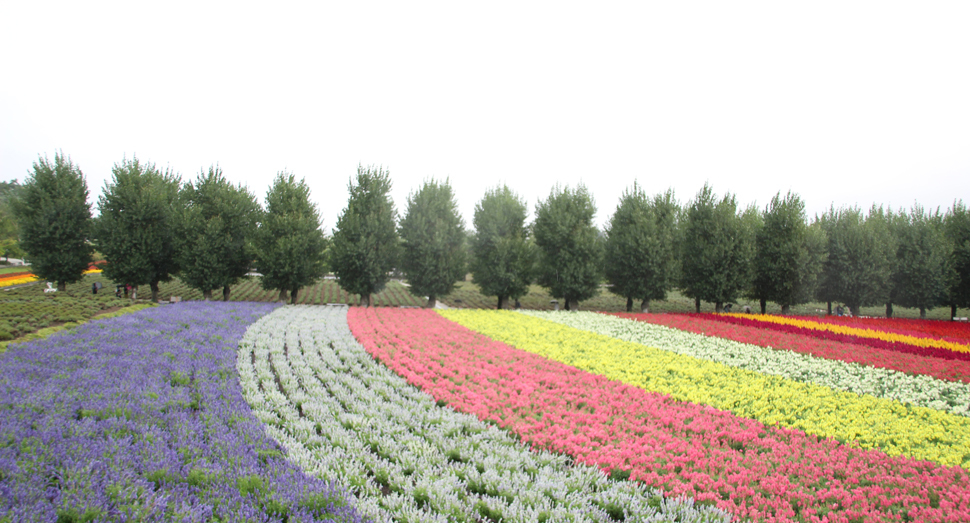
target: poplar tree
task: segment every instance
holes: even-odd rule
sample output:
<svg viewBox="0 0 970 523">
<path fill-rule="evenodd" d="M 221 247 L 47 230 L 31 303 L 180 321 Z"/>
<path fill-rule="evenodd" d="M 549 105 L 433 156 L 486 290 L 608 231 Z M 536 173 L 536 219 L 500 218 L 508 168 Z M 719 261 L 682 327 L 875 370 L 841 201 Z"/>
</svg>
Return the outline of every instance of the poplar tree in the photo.
<svg viewBox="0 0 970 523">
<path fill-rule="evenodd" d="M 466 274 L 465 235 L 463 220 L 459 214 L 452 189 L 448 181 L 441 184 L 432 180 L 424 183 L 421 189 L 409 196 L 407 210 L 400 224 L 399 233 L 402 240 L 403 253 L 401 268 L 410 286 L 409 290 L 414 296 L 428 296 L 427 308 L 434 308 L 438 297 L 446 295 L 454 290 L 456 281 L 464 280 Z"/>
<path fill-rule="evenodd" d="M 358 166 L 356 185 L 352 179 L 347 185 L 350 195 L 347 206 L 339 217 L 334 231 L 330 262 L 339 284 L 347 292 L 360 295 L 361 305 L 371 306 L 371 295 L 382 291 L 390 278 L 389 273 L 398 265 L 401 250 L 400 239 L 395 228 L 397 214 L 390 197 L 391 183 L 388 172 L 380 168 Z"/>
<path fill-rule="evenodd" d="M 807 224 L 803 201 L 798 195 L 790 192 L 783 198 L 777 193 L 765 209 L 762 224 L 756 234 L 756 252 L 754 260 L 754 285 L 762 302 L 762 313 L 764 313 L 764 300 L 775 302 L 781 306 L 783 314 L 789 314 L 791 305 L 805 303 L 813 299 L 817 285 L 817 276 L 821 270 L 821 263 L 824 257 L 824 234 L 819 226 L 811 230 Z"/>
<path fill-rule="evenodd" d="M 585 186 L 581 185 L 574 190 L 554 188 L 547 200 L 537 203 L 533 230 L 536 244 L 539 250 L 538 273 L 538 284 L 548 288 L 553 297 L 565 300 L 566 310 L 578 310 L 578 302 L 597 296 L 602 272 L 601 268 L 602 250 L 598 232 L 592 221 L 595 214 L 595 207 L 591 196 Z"/>
<path fill-rule="evenodd" d="M 12 208 L 12 201 L 17 198 L 21 188 L 20 184 L 15 179 L 8 182 L 0 182 L 0 255 L 7 260 L 10 256 L 21 257 L 23 253 L 18 244 L 18 229 Z"/>
<path fill-rule="evenodd" d="M 106 182 L 103 192 L 98 201 L 99 216 L 94 222 L 94 233 L 98 249 L 108 262 L 103 268 L 103 275 L 120 285 L 150 285 L 152 302 L 158 301 L 159 283 L 171 280 L 177 271 L 176 232 L 180 178 L 170 171 L 161 171 L 152 163 L 141 164 L 137 157 L 114 164 L 112 180 Z"/>
<path fill-rule="evenodd" d="M 284 300 L 288 291 L 291 303 L 297 303 L 299 290 L 314 283 L 326 273 L 326 239 L 321 228 L 321 222 L 316 205 L 310 201 L 310 191 L 304 179 L 297 181 L 292 173 L 279 172 L 266 195 L 266 212 L 262 214 L 255 242 L 256 251 L 255 264 L 258 271 L 262 274 L 261 285 L 265 290 L 280 290 L 280 299 Z"/>
<path fill-rule="evenodd" d="M 677 214 L 679 209 L 671 191 L 649 198 L 643 190 L 634 183 L 633 187 L 624 192 L 606 230 L 605 253 L 604 265 L 606 278 L 612 293 L 627 299 L 627 312 L 632 311 L 634 299 L 641 302 L 640 308 L 641 312 L 649 312 L 649 300 L 664 300 L 673 283 L 675 254 L 675 231 Z"/>
<path fill-rule="evenodd" d="M 948 244 L 950 276 L 947 287 L 944 303 L 950 306 L 950 319 L 956 317 L 958 307 L 970 307 L 970 212 L 961 200 L 955 202 L 946 214 L 944 222 L 944 233 Z"/>
<path fill-rule="evenodd" d="M 735 301 L 737 295 L 750 284 L 750 261 L 753 253 L 751 232 L 745 225 L 747 220 L 737 213 L 737 205 L 735 197 L 729 194 L 717 200 L 710 186 L 706 184 L 688 206 L 685 215 L 681 255 L 682 259 L 681 285 L 684 295 L 695 299 L 695 311 L 700 312 L 700 301 L 714 302 L 716 312 L 723 312 L 723 304 Z M 747 213 L 757 212 L 751 208 Z"/>
<path fill-rule="evenodd" d="M 952 268 L 948 263 L 949 254 L 943 228 L 943 216 L 938 212 L 928 213 L 920 205 L 915 205 L 901 223 L 895 261 L 898 273 L 898 302 L 901 306 L 919 308 L 921 318 L 926 318 L 926 311 L 938 305 L 944 300 Z"/>
<path fill-rule="evenodd" d="M 79 281 L 90 264 L 93 247 L 89 241 L 92 220 L 91 207 L 87 200 L 88 191 L 82 170 L 61 153 L 57 153 L 53 163 L 43 156 L 33 164 L 33 168 L 20 191 L 20 197 L 13 201 L 12 211 L 19 228 L 19 244 L 31 262 L 31 271 L 41 279 L 57 282 L 58 291 L 65 292 L 67 284 Z"/>
<path fill-rule="evenodd" d="M 218 166 L 210 166 L 208 172 L 202 171 L 196 181 L 186 183 L 180 192 L 181 214 L 179 218 L 179 262 L 181 279 L 188 285 L 202 292 L 204 299 L 212 299 L 212 290 L 223 289 L 223 300 L 229 301 L 230 287 L 246 276 L 253 264 L 254 252 L 252 244 L 260 215 L 260 208 L 253 194 L 241 185 L 233 185 L 227 180 Z"/>
<path fill-rule="evenodd" d="M 868 220 L 857 207 L 849 207 L 834 211 L 827 218 L 828 257 L 823 266 L 824 275 L 823 296 L 846 304 L 853 315 L 859 315 L 861 306 L 869 306 L 886 302 L 890 285 L 892 244 L 888 228 L 883 226 L 878 215 L 878 209 L 874 207 L 869 214 L 873 218 Z"/>
<path fill-rule="evenodd" d="M 536 252 L 534 243 L 530 241 L 528 230 L 525 224 L 527 211 L 526 203 L 505 185 L 487 191 L 481 201 L 476 205 L 474 217 L 475 235 L 470 239 L 472 255 L 470 265 L 473 281 L 483 295 L 497 297 L 497 309 L 507 309 L 511 300 L 516 300 L 527 293 L 533 276 Z"/>
</svg>

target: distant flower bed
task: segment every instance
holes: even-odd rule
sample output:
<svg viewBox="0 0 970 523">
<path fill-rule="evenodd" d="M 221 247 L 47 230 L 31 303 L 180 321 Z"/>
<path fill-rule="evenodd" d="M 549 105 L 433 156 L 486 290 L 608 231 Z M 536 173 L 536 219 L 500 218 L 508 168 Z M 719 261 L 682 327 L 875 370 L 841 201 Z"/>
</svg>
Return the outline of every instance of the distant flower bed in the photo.
<svg viewBox="0 0 970 523">
<path fill-rule="evenodd" d="M 29 283 L 37 280 L 38 278 L 28 271 L 20 271 L 22 272 L 9 273 L 0 275 L 0 288 Z"/>
<path fill-rule="evenodd" d="M 889 330 L 903 334 L 918 335 L 925 335 L 965 343 L 970 342 L 970 323 L 945 320 L 938 320 L 899 318 L 867 318 L 840 316 L 827 316 L 823 318 L 818 318 L 817 321 L 866 329 Z"/>
<path fill-rule="evenodd" d="M 859 344 L 801 335 L 793 332 L 762 328 L 757 325 L 745 325 L 720 321 L 715 314 L 667 314 L 611 313 L 616 316 L 718 338 L 723 338 L 777 350 L 785 350 L 813 356 L 887 369 L 965 383 L 970 383 L 970 361 L 946 359 L 919 355 Z"/>
<path fill-rule="evenodd" d="M 707 314 L 701 316 L 718 321 L 780 331 L 827 340 L 865 345 L 876 348 L 944 359 L 970 361 L 970 345 L 964 342 L 954 342 L 925 335 L 905 334 L 871 328 L 866 329 L 836 324 L 805 318 L 765 315 L 735 314 Z"/>
</svg>

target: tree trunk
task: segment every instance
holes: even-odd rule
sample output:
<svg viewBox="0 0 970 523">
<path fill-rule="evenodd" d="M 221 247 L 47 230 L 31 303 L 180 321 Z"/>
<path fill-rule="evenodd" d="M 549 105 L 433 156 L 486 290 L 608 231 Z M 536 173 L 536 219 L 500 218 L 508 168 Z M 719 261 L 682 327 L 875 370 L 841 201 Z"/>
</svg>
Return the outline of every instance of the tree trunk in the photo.
<svg viewBox="0 0 970 523">
<path fill-rule="evenodd" d="M 203 291 L 203 299 L 206 301 L 210 301 L 212 298 L 212 291 L 213 290 L 209 289 Z"/>
<path fill-rule="evenodd" d="M 568 300 L 567 303 L 570 307 L 570 309 L 568 310 L 575 311 L 579 311 L 578 300 L 572 299 L 573 300 Z"/>
<path fill-rule="evenodd" d="M 223 297 L 224 301 L 229 301 L 230 296 L 231 292 L 231 289 L 229 285 L 225 285 L 223 288 Z"/>
<path fill-rule="evenodd" d="M 920 312 L 920 319 L 926 319 L 926 309 L 925 307 L 921 307 L 919 308 Z"/>
<path fill-rule="evenodd" d="M 784 315 L 789 315 L 790 313 L 790 305 L 788 304 L 783 304 L 781 314 Z"/>
<path fill-rule="evenodd" d="M 853 316 L 858 317 L 860 314 L 860 310 L 861 306 L 859 305 L 855 305 L 853 306 L 849 306 L 850 311 L 852 315 Z"/>
<path fill-rule="evenodd" d="M 59 282 L 58 283 L 58 287 L 57 287 L 59 292 L 66 292 L 67 283 L 63 281 Z"/>
<path fill-rule="evenodd" d="M 568 299 L 564 299 L 564 310 L 569 311 L 570 309 L 570 302 Z"/>
<path fill-rule="evenodd" d="M 701 312 L 700 309 L 700 298 L 695 298 L 695 312 L 699 314 Z"/>
<path fill-rule="evenodd" d="M 631 311 L 632 313 L 633 303 L 633 298 L 631 297 L 627 297 L 626 312 L 630 313 Z"/>
<path fill-rule="evenodd" d="M 292 304 L 296 304 L 298 299 L 299 288 L 295 288 L 291 290 L 290 297 L 290 303 Z"/>
<path fill-rule="evenodd" d="M 360 306 L 369 307 L 371 306 L 371 296 L 368 292 L 368 294 L 364 294 L 360 296 L 360 300 L 359 304 Z"/>
<path fill-rule="evenodd" d="M 719 302 L 715 302 L 715 312 L 718 313 L 723 313 L 723 302 L 717 301 Z"/>
<path fill-rule="evenodd" d="M 429 296 L 425 308 L 432 309 L 434 309 L 437 301 L 435 296 Z"/>
<path fill-rule="evenodd" d="M 158 303 L 159 285 L 159 281 L 154 281 L 150 283 L 151 293 L 152 296 L 151 299 L 153 303 Z"/>
<path fill-rule="evenodd" d="M 887 301 L 889 302 L 886 302 L 886 317 L 888 318 L 892 318 L 893 316 L 893 304 L 891 301 Z"/>
<path fill-rule="evenodd" d="M 833 302 L 829 301 L 827 303 L 827 315 L 831 316 L 832 314 L 832 303 Z"/>
<path fill-rule="evenodd" d="M 954 304 L 950 306 L 951 314 L 950 312 L 951 320 L 952 322 L 957 316 L 957 306 Z"/>
<path fill-rule="evenodd" d="M 507 309 L 509 308 L 508 304 L 509 298 L 508 296 L 499 296 L 498 299 L 498 304 L 497 308 L 501 310 L 502 309 Z"/>
<path fill-rule="evenodd" d="M 642 301 L 641 306 L 641 312 L 644 313 L 649 313 L 649 300 L 646 299 Z"/>
<path fill-rule="evenodd" d="M 278 297 L 278 301 L 285 303 L 287 301 L 288 297 L 288 291 L 285 289 L 280 289 L 279 295 Z"/>
</svg>

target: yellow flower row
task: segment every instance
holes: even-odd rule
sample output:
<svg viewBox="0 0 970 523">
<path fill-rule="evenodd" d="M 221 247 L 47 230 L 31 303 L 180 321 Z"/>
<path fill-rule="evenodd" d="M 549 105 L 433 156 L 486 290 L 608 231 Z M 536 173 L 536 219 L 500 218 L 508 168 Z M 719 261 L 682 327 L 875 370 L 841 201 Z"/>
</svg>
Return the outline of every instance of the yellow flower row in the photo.
<svg viewBox="0 0 970 523">
<path fill-rule="evenodd" d="M 932 461 L 948 466 L 959 465 L 970 470 L 970 419 L 923 407 L 915 407 L 884 399 L 835 390 L 822 386 L 736 368 L 580 330 L 510 311 L 441 310 L 443 316 L 475 331 L 523 350 L 650 391 L 669 395 L 677 400 L 712 406 L 768 425 L 777 424 L 820 436 L 835 438 L 865 449 L 877 448 L 890 455 L 903 455 Z"/>
<path fill-rule="evenodd" d="M 810 329 L 820 331 L 826 331 L 834 333 L 901 343 L 930 348 L 939 348 L 962 352 L 970 352 L 970 346 L 958 343 L 938 339 L 919 337 L 872 329 L 867 329 L 849 326 L 781 316 L 769 315 L 756 315 L 732 313 L 726 313 L 727 316 Z"/>
</svg>

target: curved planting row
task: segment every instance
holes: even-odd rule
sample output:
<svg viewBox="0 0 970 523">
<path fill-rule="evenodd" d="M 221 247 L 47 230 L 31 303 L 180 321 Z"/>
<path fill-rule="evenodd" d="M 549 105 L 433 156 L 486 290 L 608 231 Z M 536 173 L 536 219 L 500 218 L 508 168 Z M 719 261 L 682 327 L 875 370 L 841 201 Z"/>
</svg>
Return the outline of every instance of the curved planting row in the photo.
<svg viewBox="0 0 970 523">
<path fill-rule="evenodd" d="M 970 345 L 964 342 L 959 343 L 930 337 L 901 334 L 868 328 L 861 328 L 816 321 L 803 318 L 768 315 L 752 315 L 732 313 L 711 314 L 716 320 L 789 332 L 837 341 L 861 344 L 920 355 L 951 359 L 970 360 Z"/>
<path fill-rule="evenodd" d="M 47 339 L 13 346 L 0 359 L 0 522 L 56 522 L 107 521 L 174 522 L 259 521 L 268 522 L 361 521 L 344 492 L 323 481 L 310 477 L 287 461 L 244 401 L 234 369 L 236 344 L 248 324 L 272 310 L 273 305 L 199 302 L 152 308 L 118 318 L 91 322 Z"/>
<path fill-rule="evenodd" d="M 966 417 L 970 415 L 970 388 L 966 384 L 841 361 L 815 357 L 802 353 L 771 349 L 726 339 L 706 336 L 657 325 L 590 312 L 568 314 L 522 311 L 529 315 L 590 332 L 732 367 L 844 391 L 886 399 Z"/>
<path fill-rule="evenodd" d="M 679 401 L 572 367 L 498 342 L 448 321 L 441 314 L 463 321 L 475 316 L 499 326 L 518 316 L 535 328 L 547 322 L 505 311 L 413 311 L 352 309 L 348 317 L 351 328 L 366 349 L 409 381 L 456 408 L 499 423 L 534 445 L 568 453 L 578 460 L 662 488 L 672 494 L 693 494 L 700 503 L 712 503 L 740 517 L 776 521 L 962 521 L 970 518 L 970 479 L 964 470 L 858 448 L 781 427 L 769 426 L 706 406 Z M 598 359 L 596 347 L 586 343 L 583 357 L 590 363 Z M 570 344 L 566 338 L 553 341 Z"/>
<path fill-rule="evenodd" d="M 441 311 L 446 317 L 487 336 L 527 351 L 651 391 L 670 395 L 676 399 L 711 406 L 768 424 L 776 423 L 815 435 L 849 441 L 864 448 L 878 448 L 893 456 L 902 455 L 933 461 L 948 466 L 956 465 L 970 467 L 970 419 L 926 408 L 906 406 L 894 401 L 835 390 L 830 388 L 729 366 L 563 326 L 552 322 L 510 311 L 499 314 L 488 314 L 483 311 L 450 311 Z M 698 342 L 715 343 L 707 338 Z"/>
<path fill-rule="evenodd" d="M 667 327 L 712 337 L 728 339 L 771 349 L 785 350 L 823 358 L 894 370 L 900 372 L 924 375 L 940 379 L 970 383 L 970 361 L 952 360 L 923 356 L 851 343 L 845 343 L 774 330 L 719 321 L 708 314 L 653 314 L 631 313 L 607 313 L 614 316 Z"/>
<path fill-rule="evenodd" d="M 358 494 L 358 508 L 377 521 L 677 521 L 728 521 L 730 517 L 710 508 L 694 508 L 689 499 L 668 499 L 636 483 L 608 481 L 596 468 L 569 464 L 569 459 L 545 452 L 533 452 L 501 430 L 437 404 L 434 398 L 412 387 L 376 361 L 355 341 L 347 326 L 346 307 L 288 307 L 266 317 L 249 329 L 240 345 L 237 364 L 248 401 L 270 432 L 287 450 L 287 454 L 307 471 L 326 477 L 335 477 Z"/>
</svg>

